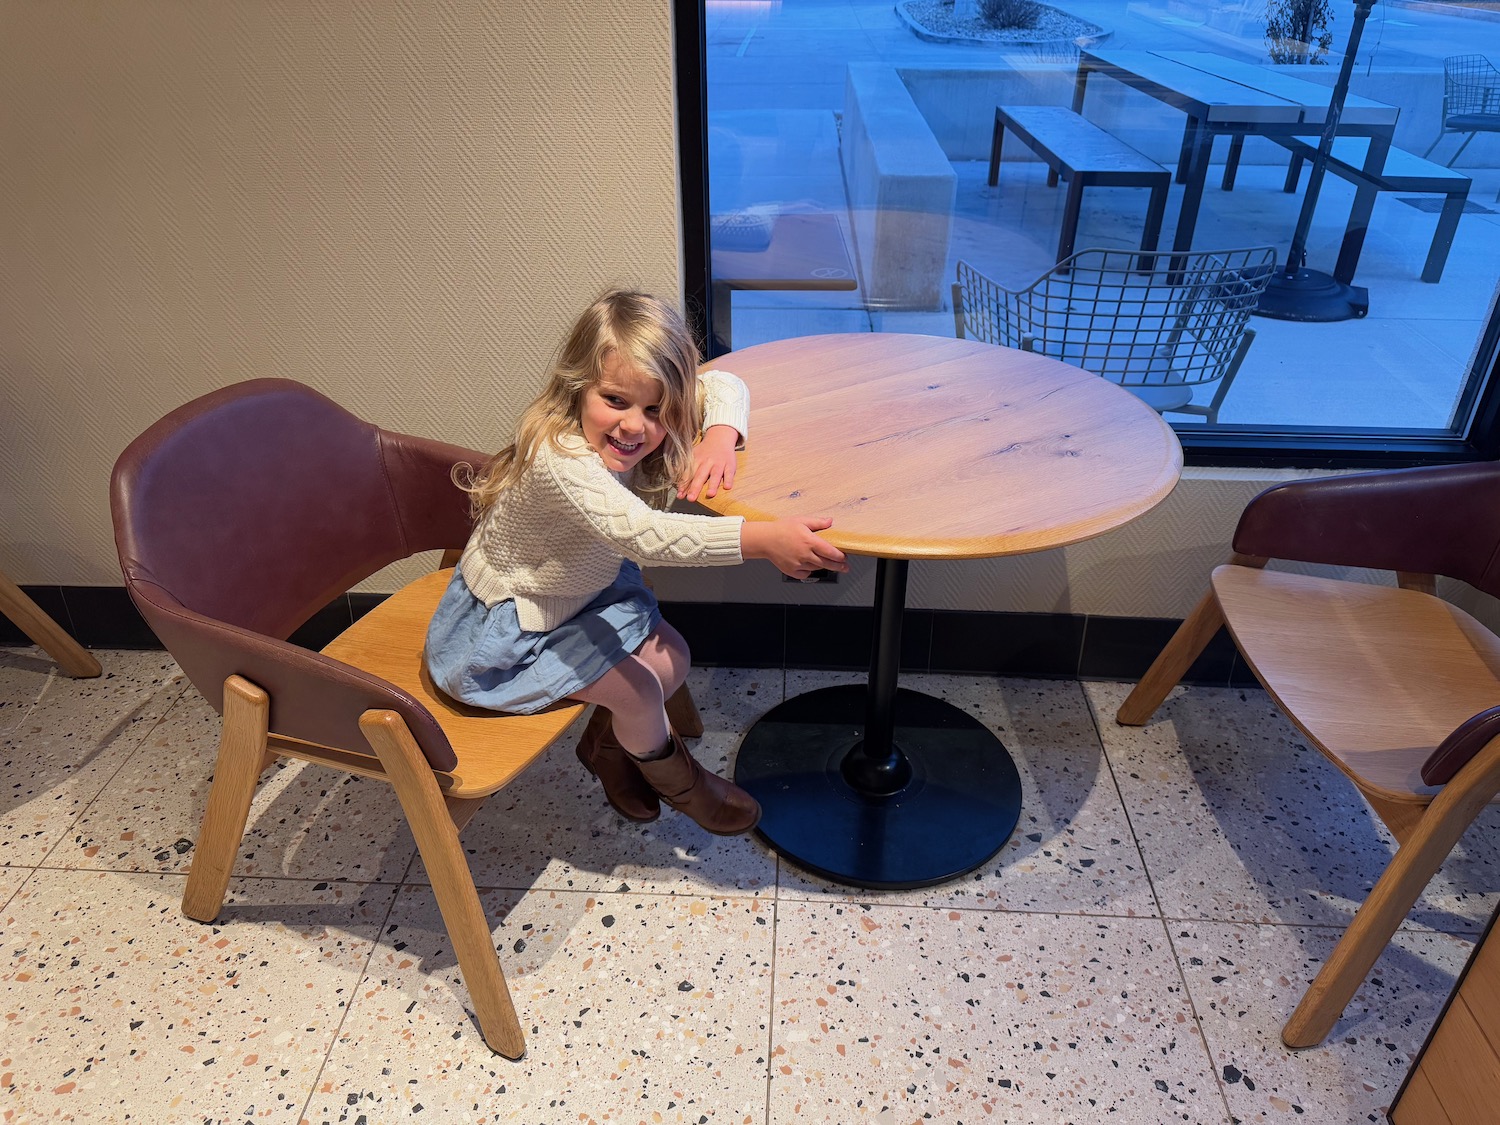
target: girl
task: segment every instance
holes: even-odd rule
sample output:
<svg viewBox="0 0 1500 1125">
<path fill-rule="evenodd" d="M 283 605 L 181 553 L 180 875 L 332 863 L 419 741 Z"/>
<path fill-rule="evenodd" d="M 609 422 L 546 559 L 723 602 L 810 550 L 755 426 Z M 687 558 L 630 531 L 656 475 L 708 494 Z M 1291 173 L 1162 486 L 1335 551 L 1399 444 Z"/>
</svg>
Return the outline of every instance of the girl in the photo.
<svg viewBox="0 0 1500 1125">
<path fill-rule="evenodd" d="M 655 820 L 661 799 L 715 834 L 747 832 L 759 820 L 759 805 L 739 787 L 700 768 L 666 720 L 664 702 L 684 681 L 690 664 L 686 642 L 661 617 L 655 598 L 643 583 L 639 565 L 723 565 L 763 557 L 794 578 L 820 568 L 848 571 L 843 553 L 815 534 L 833 522 L 820 516 L 749 522 L 737 517 L 668 514 L 671 499 L 710 496 L 734 483 L 735 453 L 747 431 L 748 395 L 743 382 L 723 371 L 696 372 L 700 357 L 684 322 L 672 307 L 646 294 L 618 290 L 601 297 L 578 319 L 553 365 L 546 388 L 521 417 L 514 442 L 478 470 L 458 465 L 454 480 L 469 493 L 477 524 L 429 628 L 425 655 L 433 681 L 451 696 L 476 707 L 532 713 L 564 697 L 595 704 L 611 713 L 609 722 L 591 724 L 576 752 L 616 810 L 633 821 Z"/>
</svg>

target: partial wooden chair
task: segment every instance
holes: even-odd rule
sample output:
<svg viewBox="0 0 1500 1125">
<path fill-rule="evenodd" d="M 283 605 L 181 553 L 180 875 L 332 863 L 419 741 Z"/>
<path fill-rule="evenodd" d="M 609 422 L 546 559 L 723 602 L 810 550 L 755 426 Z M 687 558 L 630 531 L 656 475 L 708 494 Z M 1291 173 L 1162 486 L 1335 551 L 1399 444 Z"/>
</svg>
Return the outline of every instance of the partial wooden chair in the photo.
<svg viewBox="0 0 1500 1125">
<path fill-rule="evenodd" d="M 466 498 L 449 479 L 455 462 L 480 463 L 484 453 L 378 429 L 305 386 L 282 380 L 257 380 L 210 393 L 168 414 L 127 447 L 113 470 L 111 502 L 118 551 L 129 595 L 185 673 L 225 719 L 214 775 L 183 900 L 184 913 L 206 923 L 218 916 L 260 773 L 280 755 L 385 781 L 394 787 L 428 872 L 485 1040 L 494 1051 L 514 1059 L 524 1054 L 524 1039 L 458 834 L 481 805 L 543 753 L 584 710 L 580 704 L 561 704 L 534 716 L 502 715 L 459 706 L 434 689 L 421 657 L 426 628 L 451 571 L 428 574 L 381 603 L 319 653 L 287 643 L 292 632 L 330 600 L 390 563 L 424 551 L 459 547 L 471 531 Z"/>
<path fill-rule="evenodd" d="M 0 571 L 0 613 L 13 622 L 26 636 L 50 655 L 67 675 L 77 678 L 90 678 L 98 676 L 103 672 L 98 660 L 65 631 L 4 573 Z"/>
<path fill-rule="evenodd" d="M 1464 611 L 1434 595 L 1436 574 L 1454 578 L 1492 595 L 1500 594 L 1500 463 L 1484 463 L 1386 471 L 1289 483 L 1271 488 L 1247 505 L 1233 539 L 1233 557 L 1213 572 L 1210 588 L 1117 712 L 1121 724 L 1144 725 L 1220 627 L 1226 625 L 1250 668 L 1295 726 L 1349 778 L 1398 840 L 1398 850 L 1282 1029 L 1288 1047 L 1312 1047 L 1326 1037 L 1421 892 L 1478 812 L 1500 792 L 1500 638 Z M 1395 571 L 1398 586 L 1384 586 L 1262 569 L 1271 558 Z"/>
</svg>

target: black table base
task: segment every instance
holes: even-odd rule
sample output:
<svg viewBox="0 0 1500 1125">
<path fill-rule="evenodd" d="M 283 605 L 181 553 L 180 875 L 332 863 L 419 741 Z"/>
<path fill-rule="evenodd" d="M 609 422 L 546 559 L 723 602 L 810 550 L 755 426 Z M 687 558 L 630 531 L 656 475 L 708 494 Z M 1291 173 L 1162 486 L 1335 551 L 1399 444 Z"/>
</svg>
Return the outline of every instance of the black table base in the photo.
<svg viewBox="0 0 1500 1125">
<path fill-rule="evenodd" d="M 735 781 L 758 799 L 765 810 L 757 831 L 781 856 L 813 873 L 844 884 L 873 888 L 915 888 L 939 883 L 974 870 L 999 851 L 1020 819 L 1019 773 L 1002 744 L 981 722 L 943 700 L 904 689 L 894 691 L 893 756 L 880 755 L 873 767 L 863 748 L 870 689 L 860 684 L 815 690 L 783 702 L 755 723 L 742 742 L 735 765 Z"/>
</svg>

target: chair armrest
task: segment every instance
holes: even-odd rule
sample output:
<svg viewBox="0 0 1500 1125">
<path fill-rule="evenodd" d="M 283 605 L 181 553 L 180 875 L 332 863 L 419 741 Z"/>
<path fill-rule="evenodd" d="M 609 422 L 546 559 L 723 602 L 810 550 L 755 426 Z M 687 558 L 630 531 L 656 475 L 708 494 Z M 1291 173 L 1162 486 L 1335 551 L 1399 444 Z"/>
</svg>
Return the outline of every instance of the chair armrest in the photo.
<svg viewBox="0 0 1500 1125">
<path fill-rule="evenodd" d="M 1450 780 L 1489 743 L 1500 734 L 1500 705 L 1480 712 L 1466 720 L 1451 732 L 1426 760 L 1420 770 L 1423 782 L 1433 786 L 1445 784 Z"/>
<path fill-rule="evenodd" d="M 401 714 L 433 769 L 447 771 L 457 767 L 456 755 L 437 721 L 425 707 L 404 690 L 359 669 L 310 650 L 193 613 L 149 579 L 137 577 L 127 585 L 137 608 L 191 681 L 217 711 L 222 712 L 225 679 L 236 673 L 267 691 L 271 699 L 270 729 L 278 735 L 367 755 L 374 755 L 359 725 L 360 716 L 369 709 L 388 709 Z"/>
<path fill-rule="evenodd" d="M 1393 470 L 1292 482 L 1267 489 L 1246 505 L 1233 538 L 1233 550 L 1243 554 L 1297 561 L 1447 575 L 1491 592 L 1500 587 L 1500 567 L 1494 559 L 1500 540 L 1500 463 L 1484 462 Z"/>
</svg>

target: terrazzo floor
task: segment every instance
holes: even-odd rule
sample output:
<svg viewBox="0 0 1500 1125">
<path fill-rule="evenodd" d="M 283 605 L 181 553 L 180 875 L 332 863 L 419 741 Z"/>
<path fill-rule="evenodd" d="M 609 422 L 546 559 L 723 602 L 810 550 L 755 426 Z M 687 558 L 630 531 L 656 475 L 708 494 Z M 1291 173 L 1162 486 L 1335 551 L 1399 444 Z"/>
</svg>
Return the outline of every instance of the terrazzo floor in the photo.
<svg viewBox="0 0 1500 1125">
<path fill-rule="evenodd" d="M 644 828 L 616 818 L 563 743 L 485 807 L 463 836 L 529 1044 L 519 1063 L 493 1056 L 482 1042 L 415 847 L 387 787 L 293 763 L 265 775 L 222 916 L 214 926 L 188 921 L 178 908 L 210 773 L 218 720 L 162 653 L 102 651 L 103 679 L 70 681 L 36 649 L 0 649 L 0 1121 L 9 1122 L 420 1121 L 562 1123 L 1076 1123 L 1380 1122 L 1500 890 L 1500 819 L 1491 808 L 1468 833 L 1322 1048 L 1293 1053 L 1276 1033 L 1393 847 L 1390 838 L 1335 770 L 1306 748 L 1259 691 L 1181 688 L 1144 729 L 1113 723 L 1128 685 L 911 675 L 903 684 L 949 698 L 986 722 L 1012 750 L 1024 784 L 1023 822 L 1001 852 L 978 872 L 943 886 L 898 893 L 856 892 L 798 873 L 753 839 L 717 839 L 673 813 Z M 787 695 L 857 675 L 699 668 L 691 681 L 708 729 L 695 751 L 711 767 L 727 771 L 739 730 Z"/>
</svg>

